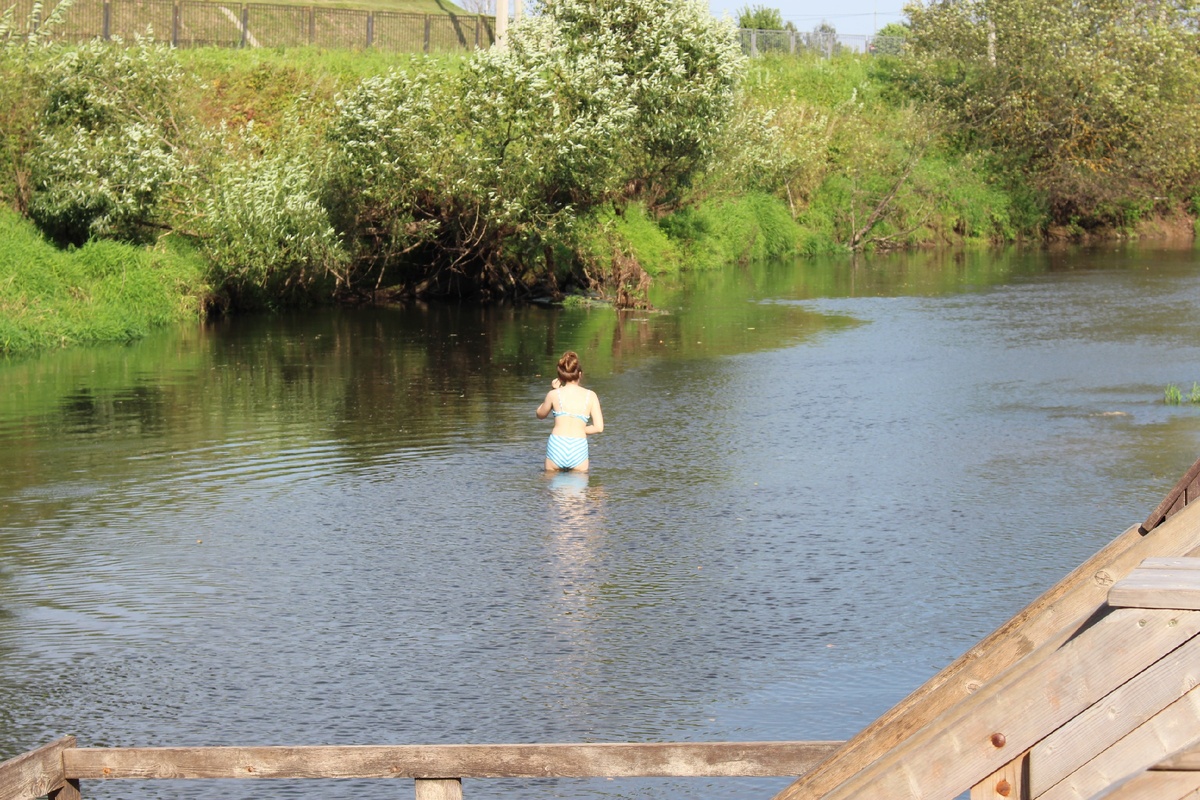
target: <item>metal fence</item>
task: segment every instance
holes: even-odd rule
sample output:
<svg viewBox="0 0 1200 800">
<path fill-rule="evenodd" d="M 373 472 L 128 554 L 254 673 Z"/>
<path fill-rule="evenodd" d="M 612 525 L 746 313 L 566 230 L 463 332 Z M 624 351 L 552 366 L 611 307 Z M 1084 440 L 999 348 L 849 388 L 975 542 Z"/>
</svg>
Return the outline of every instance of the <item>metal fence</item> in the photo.
<svg viewBox="0 0 1200 800">
<path fill-rule="evenodd" d="M 814 54 L 829 57 L 845 52 L 898 55 L 903 52 L 905 41 L 903 37 L 876 36 L 839 34 L 834 31 L 818 29 L 813 31 L 738 29 L 743 53 L 751 57 L 756 57 L 768 54 Z"/>
<path fill-rule="evenodd" d="M 78 42 L 97 38 L 131 40 L 142 35 L 180 47 L 280 47 L 313 46 L 334 49 L 361 49 L 370 47 L 399 52 L 439 52 L 488 48 L 495 42 L 495 22 L 493 17 L 446 14 L 421 14 L 264 3 L 223 3 L 200 0 L 76 0 L 53 29 L 52 38 L 58 41 Z M 34 13 L 34 0 L 17 0 L 13 18 L 36 26 L 44 22 Z"/>
<path fill-rule="evenodd" d="M 495 17 L 479 15 L 423 14 L 266 3 L 224 3 L 207 0 L 74 0 L 53 29 L 52 39 L 74 43 L 98 38 L 130 41 L 142 35 L 180 47 L 285 47 L 313 46 L 331 49 L 362 49 L 370 47 L 395 52 L 431 52 L 466 51 L 490 47 L 495 43 Z M 818 28 L 812 32 L 740 29 L 738 33 L 744 54 L 754 57 L 773 53 L 835 55 L 842 52 L 900 54 L 904 46 L 903 38 L 837 34 L 832 29 Z M 14 20 L 38 26 L 51 11 L 35 11 L 35 0 L 15 0 Z"/>
</svg>

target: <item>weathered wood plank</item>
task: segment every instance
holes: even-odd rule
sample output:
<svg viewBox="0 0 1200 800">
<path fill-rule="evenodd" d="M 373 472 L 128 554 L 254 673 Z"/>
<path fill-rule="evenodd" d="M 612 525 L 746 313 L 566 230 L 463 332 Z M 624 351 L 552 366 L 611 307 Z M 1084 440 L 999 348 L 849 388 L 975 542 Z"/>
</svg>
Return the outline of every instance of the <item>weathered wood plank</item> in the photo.
<svg viewBox="0 0 1200 800">
<path fill-rule="evenodd" d="M 1134 570 L 1125 578 L 1114 584 L 1109 591 L 1108 604 L 1114 607 L 1138 608 L 1200 609 L 1200 570 L 1186 569 L 1145 569 L 1139 568 Z"/>
<path fill-rule="evenodd" d="M 0 763 L 0 798 L 7 800 L 23 800 L 41 797 L 62 788 L 66 782 L 63 764 L 63 751 L 76 746 L 75 736 L 67 736 L 36 749 Z"/>
<path fill-rule="evenodd" d="M 1134 774 L 1148 769 L 1176 751 L 1200 742 L 1200 688 L 1191 691 L 1108 748 L 1040 795 L 1040 800 L 1076 800 L 1080 798 L 1089 798 Z"/>
<path fill-rule="evenodd" d="M 1006 764 L 970 789 L 970 800 L 1028 800 L 1032 798 L 1029 779 L 1030 753 L 1026 752 L 1016 759 Z"/>
<path fill-rule="evenodd" d="M 1183 800 L 1193 797 L 1200 786 L 1200 776 L 1192 772 L 1142 772 L 1128 780 L 1113 785 L 1097 795 L 1093 795 L 1093 800 L 1169 800 Z"/>
<path fill-rule="evenodd" d="M 68 779 L 57 789 L 49 792 L 47 796 L 48 800 L 81 800 L 81 794 L 79 780 Z"/>
<path fill-rule="evenodd" d="M 1124 683 L 1200 632 L 1200 612 L 1116 608 L 1045 658 L 1031 658 L 985 686 L 930 725 L 893 747 L 887 754 L 821 797 L 825 800 L 864 800 L 868 798 L 946 798 L 965 791 Z"/>
<path fill-rule="evenodd" d="M 843 748 L 779 793 L 775 800 L 804 800 L 821 797 L 868 766 L 908 737 L 1035 649 L 1062 639 L 1092 615 L 1106 600 L 1109 586 L 1149 557 L 1179 557 L 1200 547 L 1200 505 L 1177 514 L 1144 537 L 1137 526 L 1131 527 L 1024 609 L 848 741 Z"/>
<path fill-rule="evenodd" d="M 1200 478 L 1200 459 L 1198 459 L 1180 479 L 1151 513 L 1140 527 L 1142 531 L 1150 531 L 1161 525 L 1165 520 L 1174 515 L 1188 504 L 1189 492 Z"/>
<path fill-rule="evenodd" d="M 1111 693 L 1034 746 L 1031 753 L 1030 786 L 1034 798 L 1054 785 L 1200 684 L 1200 636 L 1189 641 L 1131 680 Z"/>
<path fill-rule="evenodd" d="M 1138 570 L 1147 569 L 1191 569 L 1200 570 L 1200 558 L 1192 557 L 1179 557 L 1177 558 L 1146 558 L 1137 568 Z"/>
<path fill-rule="evenodd" d="M 838 742 L 747 742 L 735 743 L 407 745 L 387 746 L 76 748 L 64 754 L 65 775 L 75 779 L 146 778 L 320 778 L 571 777 L 760 777 L 800 775 L 842 744 Z"/>
<path fill-rule="evenodd" d="M 419 779 L 415 781 L 416 786 L 415 795 L 416 800 L 463 800 L 462 783 L 461 779 Z"/>
</svg>

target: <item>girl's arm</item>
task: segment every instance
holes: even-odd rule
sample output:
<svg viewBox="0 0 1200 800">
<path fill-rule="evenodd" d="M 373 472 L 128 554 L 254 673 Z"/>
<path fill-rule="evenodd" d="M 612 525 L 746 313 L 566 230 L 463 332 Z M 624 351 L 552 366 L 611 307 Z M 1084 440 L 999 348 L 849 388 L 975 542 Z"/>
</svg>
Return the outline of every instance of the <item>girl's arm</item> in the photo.
<svg viewBox="0 0 1200 800">
<path fill-rule="evenodd" d="M 592 395 L 593 401 L 591 409 L 591 423 L 585 427 L 585 434 L 589 435 L 602 433 L 604 429 L 604 424 L 603 415 L 598 397 L 593 391 Z"/>
<path fill-rule="evenodd" d="M 545 419 L 550 413 L 553 408 L 552 401 L 553 392 L 548 392 L 543 402 L 536 410 L 536 415 L 538 419 Z"/>
</svg>

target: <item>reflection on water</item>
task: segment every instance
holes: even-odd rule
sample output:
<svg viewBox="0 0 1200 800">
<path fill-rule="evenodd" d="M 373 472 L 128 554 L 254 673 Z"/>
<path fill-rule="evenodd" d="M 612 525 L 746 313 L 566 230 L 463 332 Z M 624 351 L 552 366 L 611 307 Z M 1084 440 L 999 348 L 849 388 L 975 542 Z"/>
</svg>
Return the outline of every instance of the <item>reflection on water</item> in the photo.
<svg viewBox="0 0 1200 800">
<path fill-rule="evenodd" d="M 159 335 L 127 347 L 73 350 L 0 366 L 0 758 L 71 731 L 85 744 L 133 745 L 841 739 L 851 735 L 1152 507 L 1200 452 L 1200 410 L 1161 403 L 1162 386 L 1200 380 L 1200 274 L 1195 253 L 1127 249 L 1076 253 L 911 255 L 890 259 L 755 265 L 655 287 L 657 313 L 433 306 L 250 319 Z M 592 474 L 542 472 L 546 427 L 532 414 L 562 350 L 579 350 L 592 387 L 605 398 L 606 432 L 592 440 Z M 788 781 L 548 781 L 533 784 L 542 797 L 764 797 Z M 203 783 L 138 785 L 150 797 L 227 797 L 258 790 Z M 352 797 L 365 790 L 361 782 L 271 784 L 281 796 Z M 469 797 L 522 796 L 521 783 L 476 781 Z M 87 797 L 124 797 L 130 784 L 85 786 Z"/>
</svg>

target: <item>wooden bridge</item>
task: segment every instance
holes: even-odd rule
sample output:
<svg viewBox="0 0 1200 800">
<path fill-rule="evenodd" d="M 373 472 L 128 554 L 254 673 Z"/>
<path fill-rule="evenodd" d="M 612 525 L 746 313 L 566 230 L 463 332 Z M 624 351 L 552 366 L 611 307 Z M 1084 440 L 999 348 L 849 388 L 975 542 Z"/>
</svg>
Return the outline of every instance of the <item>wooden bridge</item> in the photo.
<svg viewBox="0 0 1200 800">
<path fill-rule="evenodd" d="M 127 779 L 411 778 L 417 800 L 462 800 L 462 778 L 798 776 L 775 800 L 860 800 L 910 798 L 949 800 L 969 790 L 972 800 L 1180 800 L 1200 797 L 1200 503 L 1190 503 L 1200 492 L 1199 460 L 1144 523 L 1128 530 L 870 726 L 847 742 L 766 742 L 659 744 L 549 744 L 392 746 L 79 748 L 69 736 L 0 764 L 0 800 L 25 800 L 48 795 L 55 800 L 77 800 L 84 782 Z"/>
</svg>

